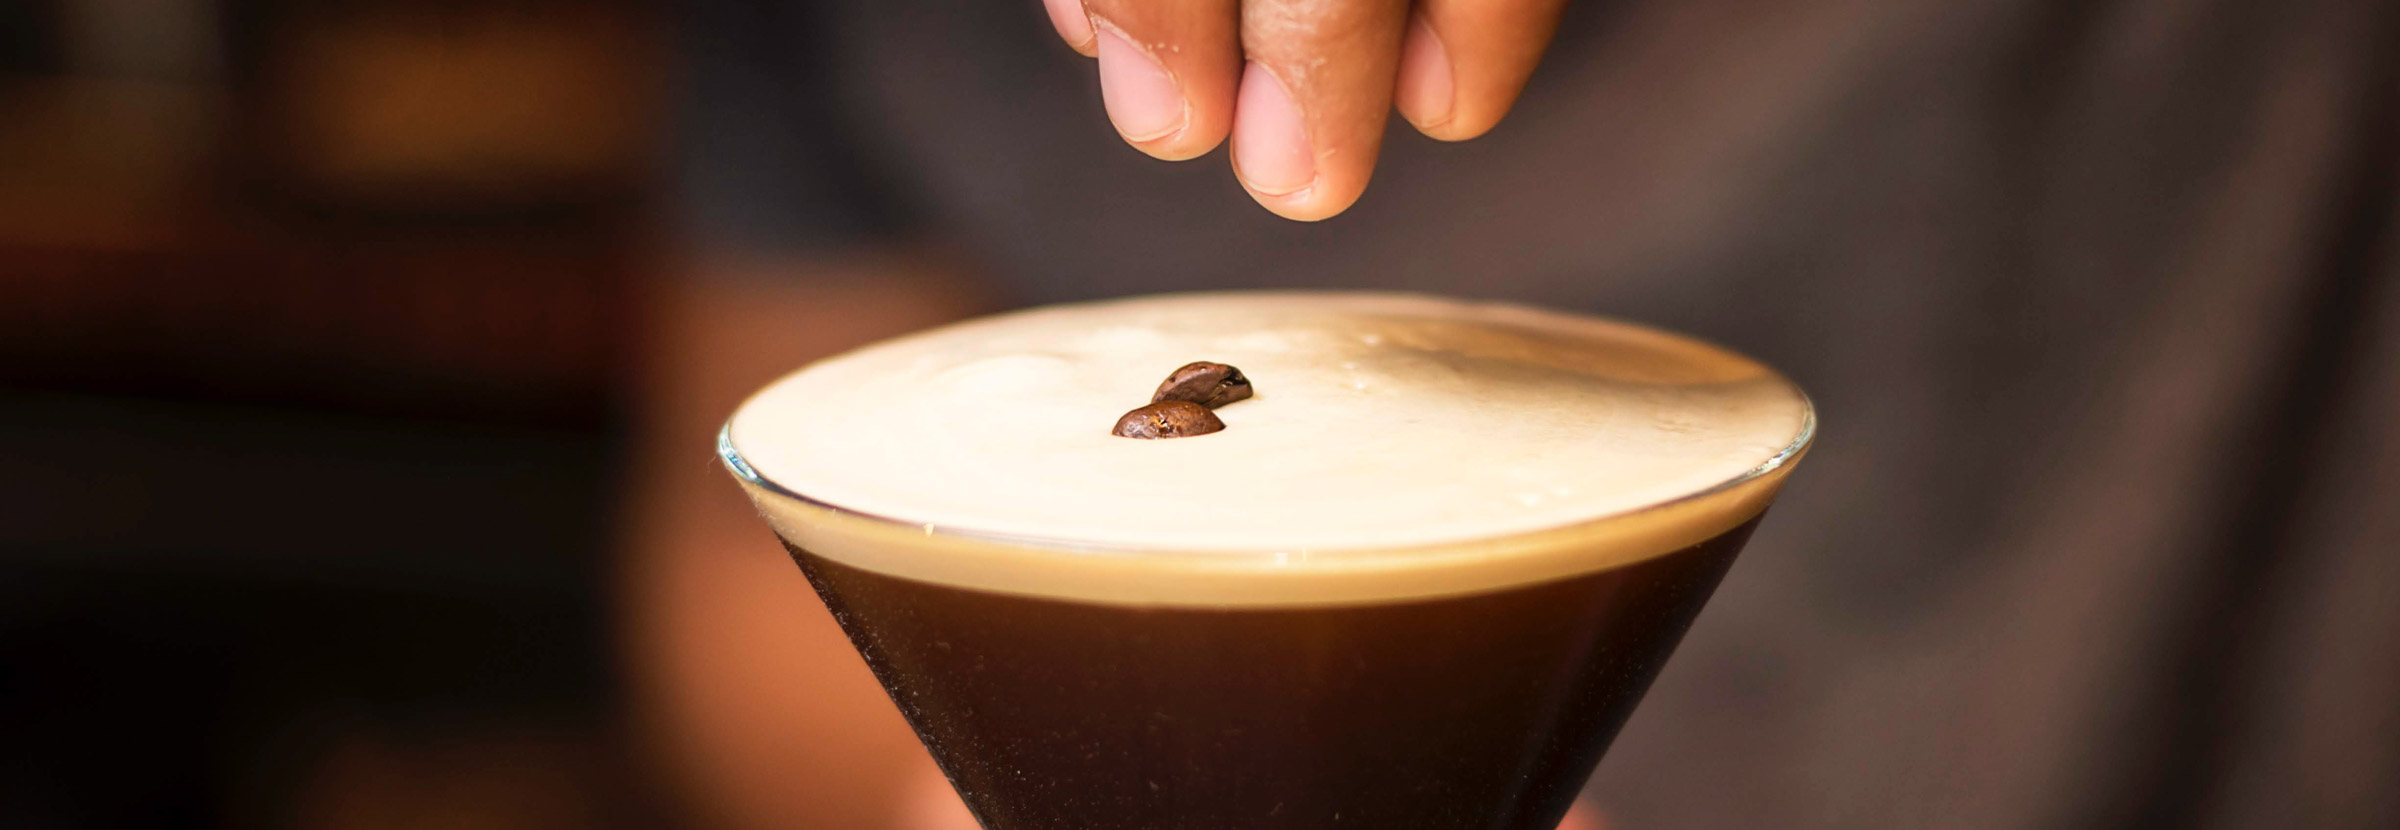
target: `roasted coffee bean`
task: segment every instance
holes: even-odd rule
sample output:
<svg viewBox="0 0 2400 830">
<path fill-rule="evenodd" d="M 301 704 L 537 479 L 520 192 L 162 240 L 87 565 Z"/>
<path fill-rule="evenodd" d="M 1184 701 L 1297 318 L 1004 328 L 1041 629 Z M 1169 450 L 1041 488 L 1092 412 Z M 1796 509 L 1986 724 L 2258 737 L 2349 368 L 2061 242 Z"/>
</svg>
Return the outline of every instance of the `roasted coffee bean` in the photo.
<svg viewBox="0 0 2400 830">
<path fill-rule="evenodd" d="M 1168 401 L 1186 401 L 1213 408 L 1252 397 L 1253 389 L 1247 378 L 1235 367 L 1220 363 L 1201 361 L 1188 364 L 1175 370 L 1154 393 L 1153 403 Z"/>
<path fill-rule="evenodd" d="M 1162 401 L 1135 409 L 1122 416 L 1116 425 L 1113 434 L 1124 437 L 1143 439 L 1158 439 L 1188 437 L 1216 432 L 1225 429 L 1224 423 L 1208 408 L 1189 401 Z"/>
</svg>

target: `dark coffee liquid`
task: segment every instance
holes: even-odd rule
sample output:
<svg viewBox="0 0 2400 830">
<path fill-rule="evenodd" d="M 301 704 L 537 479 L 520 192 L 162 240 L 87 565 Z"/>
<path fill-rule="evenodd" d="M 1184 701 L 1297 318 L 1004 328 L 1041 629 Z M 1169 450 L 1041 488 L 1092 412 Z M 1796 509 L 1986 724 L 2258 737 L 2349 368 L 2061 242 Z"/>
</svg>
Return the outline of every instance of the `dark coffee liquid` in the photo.
<svg viewBox="0 0 2400 830">
<path fill-rule="evenodd" d="M 1552 830 L 1755 526 L 1755 518 L 1699 545 L 1620 568 L 1538 585 L 1460 597 L 1323 607 L 1206 609 L 1122 607 L 963 590 L 859 570 L 794 549 L 795 558 L 974 813 L 988 830 L 1227 830 L 1231 828 L 1454 828 Z"/>
</svg>

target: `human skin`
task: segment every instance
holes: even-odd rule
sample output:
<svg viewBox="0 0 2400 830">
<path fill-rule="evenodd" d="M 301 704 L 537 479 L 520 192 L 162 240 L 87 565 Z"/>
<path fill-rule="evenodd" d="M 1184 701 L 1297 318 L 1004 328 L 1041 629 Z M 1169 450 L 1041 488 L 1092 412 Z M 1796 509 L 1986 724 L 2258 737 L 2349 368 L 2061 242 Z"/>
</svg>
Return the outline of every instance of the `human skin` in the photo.
<svg viewBox="0 0 2400 830">
<path fill-rule="evenodd" d="M 1343 212 L 1363 194 L 1379 153 L 1386 116 L 1395 108 L 1423 134 L 1458 142 L 1487 133 L 1505 117 L 1549 43 L 1566 0 L 1044 0 L 1053 27 L 1072 49 L 1098 60 L 1104 106 L 1123 139 L 1147 154 L 1166 160 L 1194 159 L 1230 139 L 1234 175 L 1263 207 L 1287 218 L 1314 222 Z"/>
</svg>

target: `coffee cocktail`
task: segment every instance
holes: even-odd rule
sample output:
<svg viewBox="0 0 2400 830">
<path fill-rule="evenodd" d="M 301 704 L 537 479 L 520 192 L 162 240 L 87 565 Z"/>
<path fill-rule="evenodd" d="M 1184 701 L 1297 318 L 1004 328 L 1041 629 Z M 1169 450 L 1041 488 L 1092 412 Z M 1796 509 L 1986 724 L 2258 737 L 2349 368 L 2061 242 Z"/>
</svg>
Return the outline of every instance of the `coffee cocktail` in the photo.
<svg viewBox="0 0 2400 830">
<path fill-rule="evenodd" d="M 948 326 L 828 359 L 775 383 L 740 409 L 720 441 L 727 461 L 972 810 L 987 828 L 1552 828 L 1740 549 L 1815 430 L 1810 406 L 1794 385 L 1758 363 L 1702 342 L 1621 323 L 1519 307 L 1403 295 L 1259 292 L 1158 297 L 1039 309 Z M 1204 434 L 1143 441 L 1110 431 L 1170 373 L 1195 360 L 1238 366 L 1247 398 L 1210 400 L 1218 426 Z"/>
</svg>

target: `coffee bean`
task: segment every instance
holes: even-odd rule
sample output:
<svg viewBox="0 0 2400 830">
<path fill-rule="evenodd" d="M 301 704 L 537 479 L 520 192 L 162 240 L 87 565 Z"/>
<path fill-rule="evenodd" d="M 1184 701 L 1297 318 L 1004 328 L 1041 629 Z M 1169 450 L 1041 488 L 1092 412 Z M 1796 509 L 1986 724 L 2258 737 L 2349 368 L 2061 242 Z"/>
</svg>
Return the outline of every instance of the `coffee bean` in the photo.
<svg viewBox="0 0 2400 830">
<path fill-rule="evenodd" d="M 1196 403 L 1178 400 L 1157 402 L 1132 410 L 1119 419 L 1112 434 L 1119 436 L 1142 439 L 1159 439 L 1198 436 L 1225 429 L 1224 423 L 1209 409 Z"/>
<path fill-rule="evenodd" d="M 1202 361 L 1188 364 L 1175 370 L 1154 393 L 1153 403 L 1168 401 L 1186 401 L 1213 408 L 1251 397 L 1253 392 L 1250 382 L 1237 368 L 1226 364 Z"/>
</svg>

